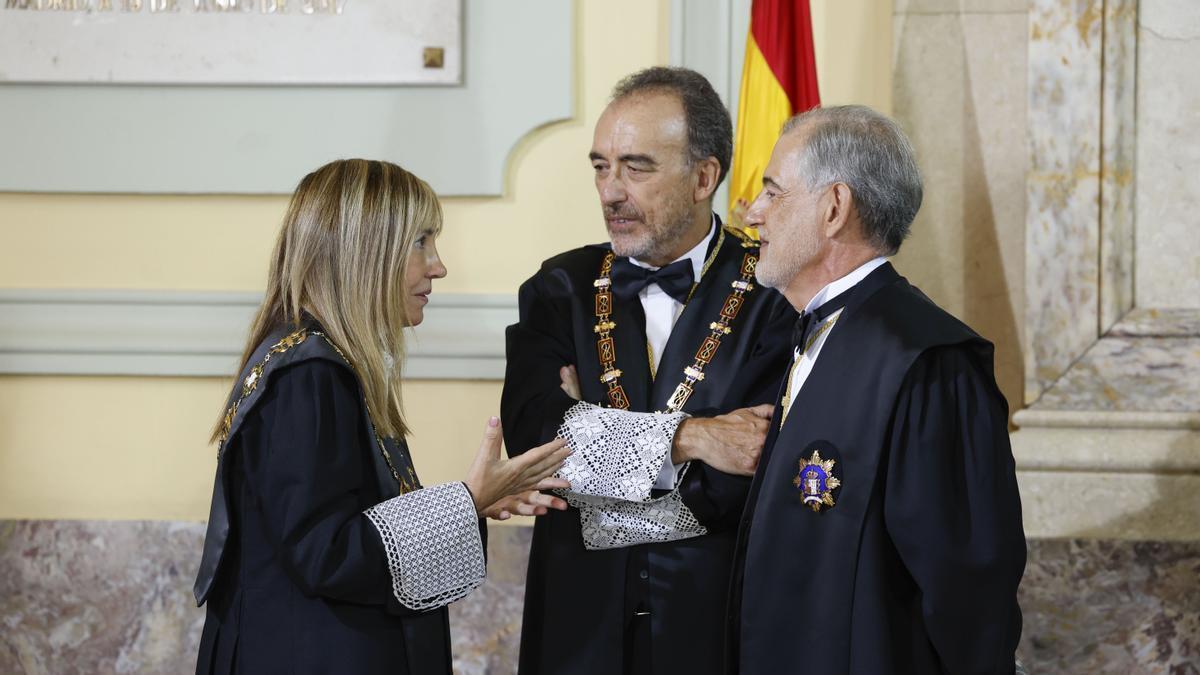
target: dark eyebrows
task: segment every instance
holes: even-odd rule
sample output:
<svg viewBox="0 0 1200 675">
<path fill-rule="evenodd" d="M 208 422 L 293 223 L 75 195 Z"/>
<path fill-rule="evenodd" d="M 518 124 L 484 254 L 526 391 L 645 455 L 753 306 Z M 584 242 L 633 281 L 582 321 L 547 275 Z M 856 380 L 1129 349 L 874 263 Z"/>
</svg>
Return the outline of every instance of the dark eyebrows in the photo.
<svg viewBox="0 0 1200 675">
<path fill-rule="evenodd" d="M 645 154 L 627 154 L 618 156 L 618 161 L 626 164 L 631 163 L 646 165 L 653 168 L 657 167 L 658 163 L 652 156 Z M 599 152 L 593 151 L 589 153 L 589 158 L 592 162 L 609 160 Z"/>
<path fill-rule="evenodd" d="M 658 162 L 651 156 L 643 154 L 628 154 L 619 156 L 619 160 L 625 163 L 632 163 L 645 164 L 654 167 L 658 167 Z"/>
<path fill-rule="evenodd" d="M 782 191 L 782 187 L 772 178 L 764 175 L 762 179 L 762 183 L 764 187 L 769 187 L 776 190 Z"/>
</svg>

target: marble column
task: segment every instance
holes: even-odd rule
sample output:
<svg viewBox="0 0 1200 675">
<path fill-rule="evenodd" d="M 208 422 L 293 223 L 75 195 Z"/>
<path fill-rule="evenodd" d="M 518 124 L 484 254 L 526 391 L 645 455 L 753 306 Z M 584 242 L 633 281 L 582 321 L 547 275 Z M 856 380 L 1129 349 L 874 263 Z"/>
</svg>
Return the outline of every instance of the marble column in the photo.
<svg viewBox="0 0 1200 675">
<path fill-rule="evenodd" d="M 1030 164 L 1027 234 L 1027 406 L 1013 417 L 1020 430 L 1012 435 L 1031 554 L 1022 592 L 1027 621 L 1022 653 L 1036 672 L 1193 672 L 1200 663 L 1200 591 L 1197 546 L 1200 541 L 1200 326 L 1200 237 L 1195 237 L 1200 151 L 1193 129 L 1200 120 L 1200 84 L 1191 72 L 1200 60 L 1200 5 L 1163 0 L 1032 0 L 1030 7 Z"/>
<path fill-rule="evenodd" d="M 1095 342 L 1099 329 L 1098 300 L 1100 231 L 1101 99 L 1104 0 L 1035 0 L 1029 6 L 1028 79 L 1028 143 L 1030 158 L 1027 189 L 1026 268 L 1026 336 L 1025 403 L 1031 403 Z"/>
<path fill-rule="evenodd" d="M 1200 86 L 1196 67 L 1200 62 L 1200 2 L 1176 0 L 1142 0 L 1137 29 L 1137 85 L 1136 269 L 1137 305 L 1148 308 L 1188 308 L 1200 310 L 1200 142 L 1196 141 L 1200 124 Z"/>
<path fill-rule="evenodd" d="M 1028 569 L 1020 593 L 1026 623 L 1019 655 L 1033 672 L 1076 673 L 1187 672 L 1200 658 L 1200 584 L 1195 584 L 1200 523 L 1200 319 L 1185 301 L 1200 297 L 1187 285 L 1200 278 L 1192 244 L 1200 245 L 1190 221 L 1200 169 L 1194 162 L 1197 103 L 1185 73 L 1196 62 L 1198 3 L 1146 0 L 895 0 L 895 112 L 912 136 L 926 177 L 928 199 L 899 260 L 900 268 L 942 304 L 997 344 L 997 372 L 1021 430 L 1013 434 L 1029 549 Z M 1017 353 L 1016 385 L 1006 370 Z M 1155 299 L 1156 282 L 1170 299 Z M 1170 255 L 1154 256 L 1155 246 L 1170 250 Z"/>
</svg>

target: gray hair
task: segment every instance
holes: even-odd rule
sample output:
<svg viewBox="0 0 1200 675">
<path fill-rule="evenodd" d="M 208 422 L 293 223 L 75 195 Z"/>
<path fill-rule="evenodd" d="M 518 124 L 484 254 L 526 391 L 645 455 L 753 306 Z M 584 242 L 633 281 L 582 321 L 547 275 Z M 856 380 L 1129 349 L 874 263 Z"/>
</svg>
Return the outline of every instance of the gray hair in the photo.
<svg viewBox="0 0 1200 675">
<path fill-rule="evenodd" d="M 849 187 L 866 236 L 885 255 L 895 254 L 909 233 L 911 224 L 920 208 L 923 196 L 922 180 L 912 144 L 896 121 L 866 106 L 848 105 L 814 109 L 790 118 L 783 128 L 783 135 L 802 127 L 807 136 L 800 169 L 811 191 L 839 182 L 845 183 Z"/>
<path fill-rule="evenodd" d="M 612 100 L 617 101 L 640 93 L 671 93 L 678 97 L 684 110 L 688 137 L 688 158 L 690 166 L 713 156 L 719 164 L 718 187 L 729 171 L 732 154 L 732 127 L 730 114 L 708 80 L 698 72 L 686 68 L 657 66 L 644 69 L 626 77 L 615 86 L 612 93 Z"/>
</svg>

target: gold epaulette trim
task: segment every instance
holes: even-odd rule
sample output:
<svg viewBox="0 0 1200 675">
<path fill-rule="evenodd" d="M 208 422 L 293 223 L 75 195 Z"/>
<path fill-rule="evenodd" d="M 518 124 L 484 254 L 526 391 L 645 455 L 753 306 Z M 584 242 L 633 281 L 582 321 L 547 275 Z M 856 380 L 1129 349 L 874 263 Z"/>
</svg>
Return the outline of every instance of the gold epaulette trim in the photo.
<svg viewBox="0 0 1200 675">
<path fill-rule="evenodd" d="M 745 230 L 726 223 L 723 227 L 726 232 L 739 240 L 743 248 L 757 248 L 760 244 L 758 238 Z"/>
<path fill-rule="evenodd" d="M 271 347 L 261 361 L 255 365 L 241 383 L 241 392 L 237 400 L 231 405 L 227 411 L 222 424 L 222 431 L 218 439 L 218 461 L 240 406 L 247 397 L 254 392 L 266 366 L 274 355 L 281 354 L 304 342 L 308 336 L 308 329 L 300 329 L 284 337 Z"/>
<path fill-rule="evenodd" d="M 281 354 L 304 342 L 311 335 L 322 338 L 352 370 L 357 371 L 344 352 L 323 333 L 304 328 L 287 335 L 271 347 L 261 361 L 253 367 L 241 384 L 241 392 L 238 398 L 227 410 L 222 426 L 222 431 L 218 441 L 217 458 L 219 462 L 234 421 L 240 406 L 247 397 L 255 391 L 267 364 L 275 355 Z M 382 439 L 376 430 L 372 421 L 372 430 L 380 451 L 393 477 L 397 482 L 402 494 L 419 488 L 419 483 L 412 467 L 408 467 L 408 477 L 401 477 Z M 368 419 L 374 419 L 364 399 Z"/>
</svg>

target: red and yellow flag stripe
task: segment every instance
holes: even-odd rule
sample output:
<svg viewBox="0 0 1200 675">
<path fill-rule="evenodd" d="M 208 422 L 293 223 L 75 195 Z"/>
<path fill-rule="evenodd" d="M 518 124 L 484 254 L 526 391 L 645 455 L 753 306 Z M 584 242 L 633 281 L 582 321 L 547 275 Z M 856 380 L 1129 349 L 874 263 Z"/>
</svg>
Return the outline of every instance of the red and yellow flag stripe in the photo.
<svg viewBox="0 0 1200 675">
<path fill-rule="evenodd" d="M 742 74 L 733 162 L 730 178 L 730 208 L 733 222 L 738 222 L 739 201 L 752 202 L 759 192 L 763 173 L 782 125 L 794 114 L 808 110 L 820 104 L 813 43 L 809 0 L 754 0 Z"/>
</svg>

